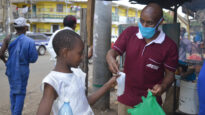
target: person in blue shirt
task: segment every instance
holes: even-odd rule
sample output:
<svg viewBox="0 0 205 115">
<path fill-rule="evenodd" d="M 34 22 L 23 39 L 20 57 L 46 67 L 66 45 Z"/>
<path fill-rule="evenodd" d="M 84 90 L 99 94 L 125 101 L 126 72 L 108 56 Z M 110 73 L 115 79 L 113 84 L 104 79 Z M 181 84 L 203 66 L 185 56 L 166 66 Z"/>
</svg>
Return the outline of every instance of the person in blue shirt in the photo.
<svg viewBox="0 0 205 115">
<path fill-rule="evenodd" d="M 204 63 L 199 74 L 198 79 L 198 83 L 197 86 L 198 84 L 197 88 L 198 86 L 198 90 L 199 104 L 199 111 L 198 115 L 205 115 L 205 61 Z"/>
<path fill-rule="evenodd" d="M 17 32 L 16 35 L 12 35 L 4 39 L 4 41 L 2 47 L 0 51 L 0 57 L 5 61 L 6 65 L 6 74 L 8 77 L 8 79 L 10 87 L 10 95 L 11 111 L 12 115 L 21 115 L 23 110 L 24 100 L 26 95 L 26 91 L 27 83 L 29 75 L 29 63 L 33 63 L 37 61 L 38 55 L 35 45 L 34 40 L 33 40 L 25 35 L 27 28 L 26 29 L 27 24 L 25 18 L 20 17 L 14 21 L 14 26 Z M 9 55 L 8 60 L 5 60 L 4 55 L 3 55 L 6 50 L 7 49 L 8 49 Z"/>
</svg>

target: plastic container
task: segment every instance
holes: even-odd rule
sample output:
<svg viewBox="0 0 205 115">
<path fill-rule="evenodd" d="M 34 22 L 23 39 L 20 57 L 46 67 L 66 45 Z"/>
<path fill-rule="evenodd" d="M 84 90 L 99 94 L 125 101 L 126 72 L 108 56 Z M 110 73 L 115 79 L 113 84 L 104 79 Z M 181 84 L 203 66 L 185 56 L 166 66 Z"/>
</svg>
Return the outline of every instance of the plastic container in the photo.
<svg viewBox="0 0 205 115">
<path fill-rule="evenodd" d="M 71 108 L 70 103 L 68 99 L 65 99 L 65 101 L 61 108 L 60 109 L 58 115 L 73 115 L 72 109 Z"/>
<path fill-rule="evenodd" d="M 123 94 L 124 94 L 125 84 L 125 77 L 126 77 L 125 73 L 121 72 L 119 72 L 120 75 L 117 79 L 118 88 L 117 91 L 117 95 L 120 96 Z"/>
<path fill-rule="evenodd" d="M 179 111 L 184 112 L 182 113 L 193 114 L 198 114 L 199 107 L 198 100 L 197 87 L 197 83 L 193 82 L 190 82 L 181 80 L 180 85 L 180 90 L 179 105 Z"/>
</svg>

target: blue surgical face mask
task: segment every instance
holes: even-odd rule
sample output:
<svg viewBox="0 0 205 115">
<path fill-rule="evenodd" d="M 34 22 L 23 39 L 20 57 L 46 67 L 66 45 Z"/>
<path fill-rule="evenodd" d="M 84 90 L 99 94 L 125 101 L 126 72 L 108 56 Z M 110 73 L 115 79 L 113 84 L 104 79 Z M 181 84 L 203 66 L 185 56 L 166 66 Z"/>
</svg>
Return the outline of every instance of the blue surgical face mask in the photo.
<svg viewBox="0 0 205 115">
<path fill-rule="evenodd" d="M 159 25 L 163 18 L 161 18 L 155 27 L 145 27 L 140 23 L 142 22 L 138 21 L 138 26 L 142 35 L 144 38 L 149 39 L 153 37 L 156 31 L 156 27 Z"/>
</svg>

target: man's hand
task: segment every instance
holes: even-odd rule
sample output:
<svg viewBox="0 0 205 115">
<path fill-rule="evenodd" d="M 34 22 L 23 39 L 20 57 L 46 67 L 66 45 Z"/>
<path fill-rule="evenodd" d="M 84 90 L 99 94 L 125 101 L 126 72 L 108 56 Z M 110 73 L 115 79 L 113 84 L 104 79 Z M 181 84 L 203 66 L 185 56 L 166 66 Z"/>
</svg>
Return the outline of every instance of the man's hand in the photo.
<svg viewBox="0 0 205 115">
<path fill-rule="evenodd" d="M 6 36 L 3 41 L 4 42 L 6 43 L 4 44 L 8 44 L 10 42 L 12 35 L 11 33 L 10 35 Z"/>
<path fill-rule="evenodd" d="M 118 71 L 119 73 L 119 65 L 116 60 L 116 56 L 119 55 L 115 50 L 111 49 L 112 50 L 109 50 L 107 55 L 106 58 L 109 68 L 109 69 L 112 73 L 117 74 Z"/>
<path fill-rule="evenodd" d="M 152 94 L 155 96 L 161 96 L 162 94 L 165 90 L 166 89 L 164 85 L 157 84 L 152 88 L 154 89 L 151 89 Z"/>
<path fill-rule="evenodd" d="M 119 66 L 116 60 L 112 58 L 110 58 L 107 60 L 109 67 L 110 71 L 115 74 L 117 74 L 118 71 L 119 73 Z"/>
<path fill-rule="evenodd" d="M 163 92 L 167 90 L 171 85 L 174 81 L 174 72 L 170 71 L 167 69 L 165 69 L 165 76 L 161 84 L 156 84 L 153 88 L 152 90 L 151 88 L 151 93 L 152 91 L 153 95 L 157 96 L 161 96 Z"/>
<path fill-rule="evenodd" d="M 0 50 L 0 59 L 5 63 L 6 63 L 5 54 L 6 50 L 8 47 L 8 45 L 12 36 L 11 34 L 9 35 L 5 38 L 4 38 L 2 46 Z"/>
</svg>

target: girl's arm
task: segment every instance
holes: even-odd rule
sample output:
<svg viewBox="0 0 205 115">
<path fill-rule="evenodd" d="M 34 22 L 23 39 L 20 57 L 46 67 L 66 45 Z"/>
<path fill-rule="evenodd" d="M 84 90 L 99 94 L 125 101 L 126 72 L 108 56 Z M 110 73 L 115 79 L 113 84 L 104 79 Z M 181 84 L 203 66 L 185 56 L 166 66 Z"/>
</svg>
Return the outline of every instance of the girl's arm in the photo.
<svg viewBox="0 0 205 115">
<path fill-rule="evenodd" d="M 57 97 L 57 94 L 54 88 L 48 84 L 45 83 L 43 96 L 40 103 L 37 113 L 37 115 L 50 115 L 51 109 L 54 101 Z"/>
<path fill-rule="evenodd" d="M 102 87 L 98 90 L 88 97 L 88 101 L 90 105 L 92 105 L 102 96 L 111 88 L 115 86 L 116 82 L 116 80 L 118 76 L 115 76 L 113 77 L 107 82 L 102 86 L 104 87 Z"/>
</svg>

